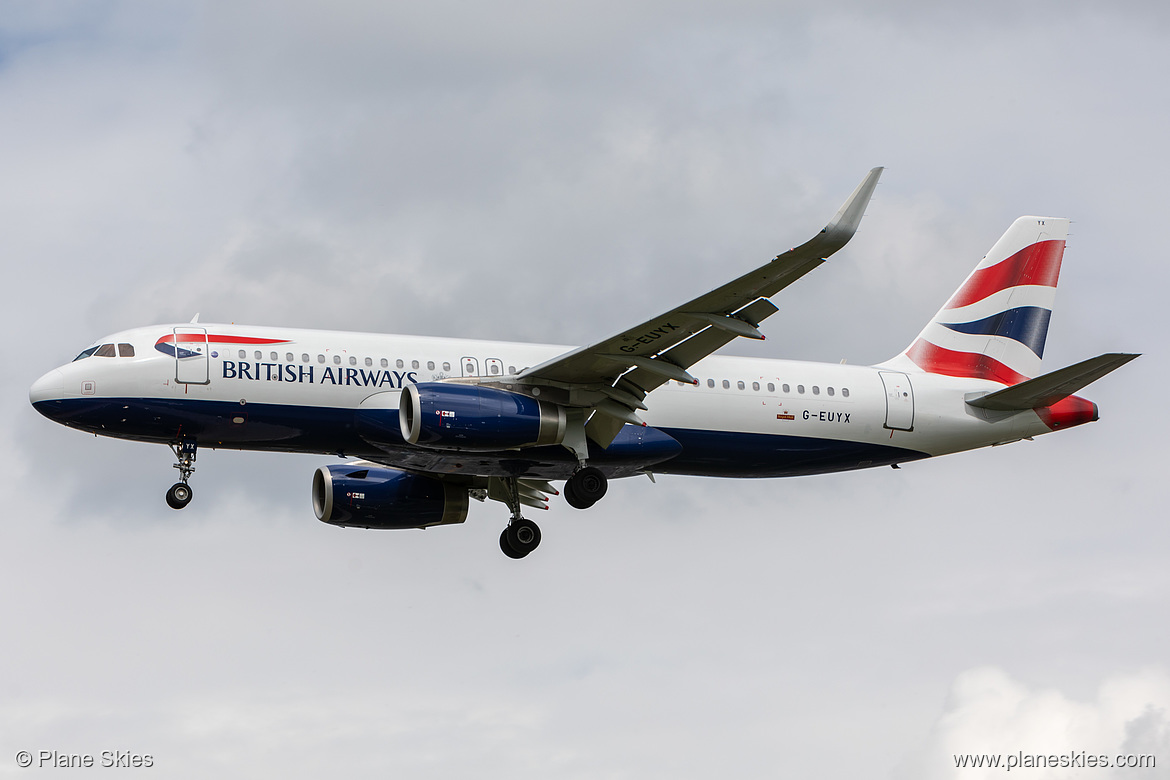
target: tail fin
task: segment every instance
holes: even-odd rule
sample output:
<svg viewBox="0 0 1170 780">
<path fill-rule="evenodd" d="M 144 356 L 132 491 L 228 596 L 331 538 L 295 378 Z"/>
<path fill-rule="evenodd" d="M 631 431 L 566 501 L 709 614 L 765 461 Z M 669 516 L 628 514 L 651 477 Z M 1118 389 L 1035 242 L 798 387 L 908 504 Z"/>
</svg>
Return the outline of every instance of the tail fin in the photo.
<svg viewBox="0 0 1170 780">
<path fill-rule="evenodd" d="M 1013 385 L 1039 374 L 1069 223 L 1068 219 L 1028 216 L 1018 218 L 996 243 L 961 286 L 905 351 L 885 365 L 951 376 L 979 378 Z"/>
</svg>

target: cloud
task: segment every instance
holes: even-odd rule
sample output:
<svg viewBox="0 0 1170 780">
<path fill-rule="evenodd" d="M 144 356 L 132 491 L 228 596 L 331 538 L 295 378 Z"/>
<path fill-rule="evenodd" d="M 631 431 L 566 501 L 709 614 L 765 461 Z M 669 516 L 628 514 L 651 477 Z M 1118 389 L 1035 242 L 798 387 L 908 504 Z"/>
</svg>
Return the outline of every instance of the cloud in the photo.
<svg viewBox="0 0 1170 780">
<path fill-rule="evenodd" d="M 916 777 L 926 778 L 975 777 L 1002 777 L 1006 767 L 956 769 L 955 756 L 974 755 L 1003 756 L 1004 766 L 1011 756 L 1021 768 L 1027 756 L 1034 768 L 1019 769 L 1038 778 L 1060 778 L 1086 773 L 1108 777 L 1125 777 L 1137 769 L 1111 766 L 1121 756 L 1154 756 L 1155 764 L 1139 771 L 1152 777 L 1170 777 L 1165 757 L 1170 746 L 1170 675 L 1161 668 L 1112 675 L 1102 682 L 1094 700 L 1079 701 L 1053 689 L 1025 685 L 997 667 L 979 667 L 962 672 L 954 681 L 943 712 L 933 729 L 929 743 L 917 761 Z M 1072 762 L 1085 755 L 1107 758 L 1109 769 L 1072 770 Z M 1065 766 L 1047 766 L 1049 756 L 1066 757 Z M 1037 755 L 1046 757 L 1036 766 Z"/>
</svg>

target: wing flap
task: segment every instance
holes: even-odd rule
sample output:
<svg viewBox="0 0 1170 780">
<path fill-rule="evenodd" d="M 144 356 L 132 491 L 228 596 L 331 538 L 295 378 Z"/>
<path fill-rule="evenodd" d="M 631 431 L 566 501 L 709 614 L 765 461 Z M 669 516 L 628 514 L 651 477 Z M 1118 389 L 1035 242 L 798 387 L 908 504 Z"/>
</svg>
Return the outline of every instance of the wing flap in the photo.
<svg viewBox="0 0 1170 780">
<path fill-rule="evenodd" d="M 711 327 L 682 342 L 663 353 L 660 357 L 687 370 L 693 365 L 737 338 L 738 334 L 726 329 Z M 777 307 L 764 297 L 739 310 L 733 315 L 737 320 L 753 327 L 758 326 L 761 321 L 777 311 Z M 665 383 L 668 379 L 636 367 L 622 377 L 619 386 L 630 384 L 645 394 Z"/>
</svg>

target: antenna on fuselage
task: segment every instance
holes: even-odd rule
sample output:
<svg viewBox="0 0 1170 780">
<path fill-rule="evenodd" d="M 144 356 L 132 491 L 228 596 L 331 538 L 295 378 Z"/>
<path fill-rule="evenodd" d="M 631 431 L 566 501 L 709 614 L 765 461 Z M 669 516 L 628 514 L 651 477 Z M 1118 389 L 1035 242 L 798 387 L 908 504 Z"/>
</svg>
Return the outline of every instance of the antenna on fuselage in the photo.
<svg viewBox="0 0 1170 780">
<path fill-rule="evenodd" d="M 200 314 L 198 311 L 190 321 L 190 324 L 197 324 L 199 320 Z"/>
</svg>

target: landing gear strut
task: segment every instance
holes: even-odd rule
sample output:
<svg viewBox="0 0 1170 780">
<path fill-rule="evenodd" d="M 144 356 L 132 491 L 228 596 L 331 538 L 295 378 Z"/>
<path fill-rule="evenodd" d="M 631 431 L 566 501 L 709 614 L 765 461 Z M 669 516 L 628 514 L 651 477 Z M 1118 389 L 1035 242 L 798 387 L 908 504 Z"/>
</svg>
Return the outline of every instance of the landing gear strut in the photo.
<svg viewBox="0 0 1170 780">
<path fill-rule="evenodd" d="M 598 468 L 589 466 L 578 470 L 565 484 L 564 494 L 567 502 L 576 509 L 588 509 L 603 497 L 607 490 L 607 478 Z"/>
<path fill-rule="evenodd" d="M 167 504 L 172 508 L 178 510 L 184 508 L 192 500 L 192 490 L 188 483 L 189 478 L 195 469 L 194 463 L 196 459 L 197 445 L 196 441 L 184 440 L 170 445 L 178 461 L 173 467 L 180 471 L 180 481 L 171 486 L 166 495 Z"/>
<path fill-rule="evenodd" d="M 500 536 L 500 546 L 505 555 L 514 559 L 523 558 L 536 549 L 541 539 L 541 533 L 537 524 L 521 516 L 521 502 L 518 481 L 514 476 L 503 480 L 506 487 L 507 503 L 511 511 L 511 517 L 509 523 Z"/>
</svg>

